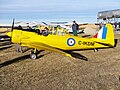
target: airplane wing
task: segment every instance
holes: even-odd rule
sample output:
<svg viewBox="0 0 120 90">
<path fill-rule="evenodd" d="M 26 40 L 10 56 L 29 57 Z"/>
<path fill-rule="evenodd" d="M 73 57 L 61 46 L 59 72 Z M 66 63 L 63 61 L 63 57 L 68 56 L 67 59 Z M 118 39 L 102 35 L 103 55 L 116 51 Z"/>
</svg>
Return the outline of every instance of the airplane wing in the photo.
<svg viewBox="0 0 120 90">
<path fill-rule="evenodd" d="M 47 50 L 56 52 L 61 53 L 67 56 L 72 57 L 71 55 L 57 48 L 47 45 L 43 43 L 37 42 L 33 42 L 29 43 L 30 46 L 35 48 L 38 49 L 43 50 Z"/>
</svg>

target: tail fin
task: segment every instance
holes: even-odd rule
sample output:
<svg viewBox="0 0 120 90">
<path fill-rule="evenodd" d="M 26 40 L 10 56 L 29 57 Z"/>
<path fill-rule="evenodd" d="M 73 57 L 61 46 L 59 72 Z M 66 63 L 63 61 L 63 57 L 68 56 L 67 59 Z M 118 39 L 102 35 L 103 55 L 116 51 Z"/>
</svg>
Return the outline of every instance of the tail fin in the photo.
<svg viewBox="0 0 120 90">
<path fill-rule="evenodd" d="M 97 34 L 92 37 L 97 38 L 104 40 L 105 40 L 105 42 L 113 46 L 114 46 L 114 30 L 112 25 L 111 24 L 107 24 L 105 25 L 99 30 Z"/>
</svg>

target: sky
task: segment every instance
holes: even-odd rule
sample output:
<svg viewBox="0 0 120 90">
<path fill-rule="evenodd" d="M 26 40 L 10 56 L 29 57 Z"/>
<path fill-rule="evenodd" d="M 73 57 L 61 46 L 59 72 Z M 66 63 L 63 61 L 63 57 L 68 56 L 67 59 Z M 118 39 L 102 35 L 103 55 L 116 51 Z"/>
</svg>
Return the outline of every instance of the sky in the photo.
<svg viewBox="0 0 120 90">
<path fill-rule="evenodd" d="M 120 9 L 120 0 L 85 0 L 0 0 L 0 23 L 11 23 L 12 19 L 15 18 L 17 22 L 18 21 L 44 21 L 48 22 L 55 21 L 64 21 L 73 22 L 71 21 L 75 20 L 82 23 L 87 22 L 93 23 L 97 21 L 97 14 L 99 11 L 112 10 L 116 9 Z"/>
</svg>

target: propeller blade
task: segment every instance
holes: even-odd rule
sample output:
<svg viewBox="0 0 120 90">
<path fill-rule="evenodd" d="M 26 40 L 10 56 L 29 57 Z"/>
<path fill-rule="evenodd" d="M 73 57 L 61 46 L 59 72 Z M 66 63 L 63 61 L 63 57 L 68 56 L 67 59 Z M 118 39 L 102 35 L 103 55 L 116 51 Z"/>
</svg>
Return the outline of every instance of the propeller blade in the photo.
<svg viewBox="0 0 120 90">
<path fill-rule="evenodd" d="M 10 37 L 10 41 L 12 41 L 12 34 L 14 27 L 14 23 L 15 19 L 13 19 L 11 31 L 7 33 L 7 37 L 8 35 Z"/>
<path fill-rule="evenodd" d="M 14 27 L 14 23 L 15 19 L 13 19 L 12 27 L 11 31 L 13 31 Z"/>
</svg>

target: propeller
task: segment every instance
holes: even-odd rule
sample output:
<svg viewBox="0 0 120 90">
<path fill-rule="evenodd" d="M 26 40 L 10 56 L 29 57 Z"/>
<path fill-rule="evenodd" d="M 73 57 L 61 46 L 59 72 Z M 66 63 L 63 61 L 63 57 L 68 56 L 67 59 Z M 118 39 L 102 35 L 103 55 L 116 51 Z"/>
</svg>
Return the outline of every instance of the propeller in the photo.
<svg viewBox="0 0 120 90">
<path fill-rule="evenodd" d="M 11 31 L 6 34 L 11 38 L 12 38 L 12 32 L 13 32 L 15 19 L 13 19 Z"/>
<path fill-rule="evenodd" d="M 13 18 L 12 26 L 11 33 L 13 31 L 14 27 L 15 18 L 14 20 Z"/>
</svg>

